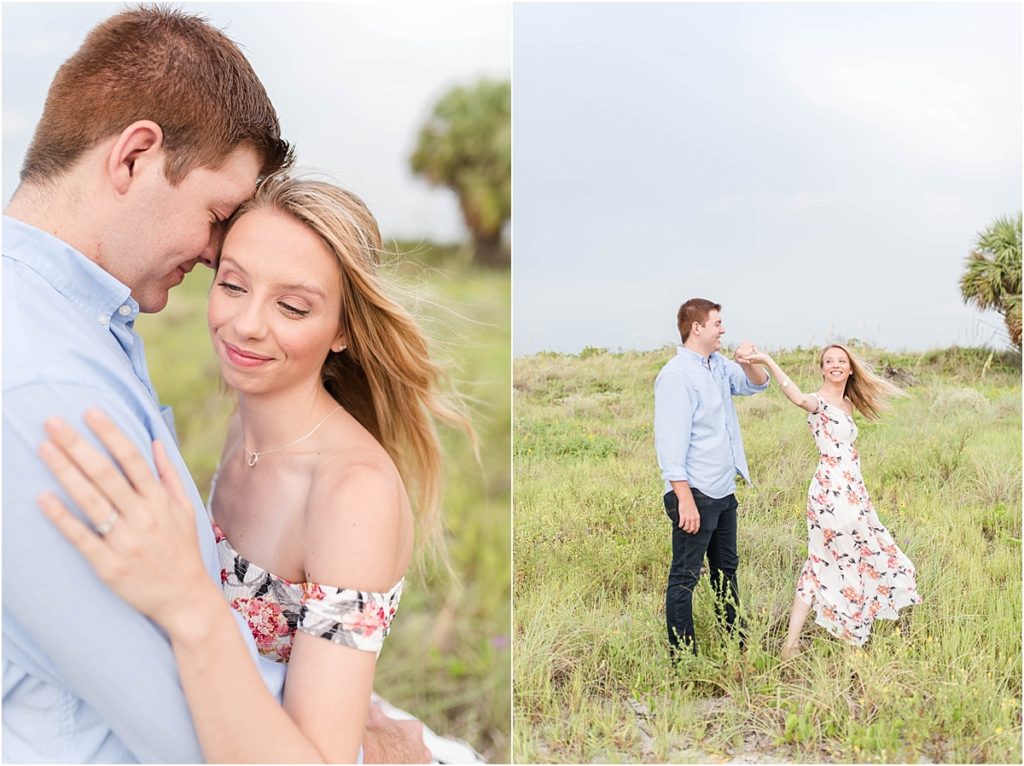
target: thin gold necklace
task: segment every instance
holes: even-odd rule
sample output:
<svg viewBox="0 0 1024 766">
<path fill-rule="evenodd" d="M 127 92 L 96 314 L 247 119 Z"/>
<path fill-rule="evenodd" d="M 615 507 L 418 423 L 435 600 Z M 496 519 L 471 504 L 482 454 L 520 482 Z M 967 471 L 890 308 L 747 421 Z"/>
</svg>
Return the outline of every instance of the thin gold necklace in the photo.
<svg viewBox="0 0 1024 766">
<path fill-rule="evenodd" d="M 257 452 L 248 450 L 243 444 L 243 450 L 247 456 L 246 463 L 251 468 L 255 466 L 261 456 L 283 450 L 292 447 L 313 436 L 322 425 L 334 414 L 341 409 L 341 405 L 338 405 L 314 426 L 308 433 L 296 440 L 290 443 L 280 447 Z"/>
</svg>

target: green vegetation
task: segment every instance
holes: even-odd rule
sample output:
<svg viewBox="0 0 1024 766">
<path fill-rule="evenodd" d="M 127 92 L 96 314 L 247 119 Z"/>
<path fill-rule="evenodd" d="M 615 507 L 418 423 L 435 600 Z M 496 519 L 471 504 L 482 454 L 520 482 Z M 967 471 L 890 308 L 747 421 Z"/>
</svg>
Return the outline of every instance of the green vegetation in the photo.
<svg viewBox="0 0 1024 766">
<path fill-rule="evenodd" d="M 442 96 L 419 133 L 416 147 L 410 159 L 411 169 L 432 184 L 447 186 L 457 195 L 465 223 L 472 236 L 476 260 L 487 265 L 508 265 L 510 252 L 502 242 L 502 235 L 511 213 L 511 84 L 508 80 L 498 81 L 483 79 L 472 85 L 454 87 Z"/>
<path fill-rule="evenodd" d="M 961 293 L 965 302 L 983 310 L 995 310 L 1003 316 L 1011 343 L 1020 351 L 1021 345 L 1022 256 L 1021 251 L 1022 229 L 1022 216 L 1019 211 L 1015 216 L 999 217 L 979 234 L 976 243 L 976 250 L 970 253 L 966 260 L 965 270 L 960 281 Z"/>
<path fill-rule="evenodd" d="M 576 356 L 547 353 L 516 360 L 514 367 L 515 587 L 514 753 L 517 762 L 914 762 L 1021 762 L 1021 371 L 1019 355 L 958 348 L 924 354 L 896 354 L 853 346 L 909 392 L 877 423 L 857 417 L 863 472 L 880 517 L 915 564 L 923 603 L 904 612 L 899 622 L 879 621 L 864 649 L 850 648 L 809 623 L 803 655 L 783 666 L 777 659 L 799 570 L 806 555 L 805 501 L 816 452 L 803 415 L 774 386 L 766 393 L 736 400 L 755 487 L 739 486 L 740 589 L 750 635 L 746 650 L 717 626 L 707 577 L 698 586 L 693 605 L 703 653 L 671 670 L 664 632 L 664 589 L 671 556 L 670 534 L 653 447 L 653 380 L 673 350 L 613 353 L 595 348 Z M 817 349 L 796 349 L 775 356 L 804 391 L 818 387 Z"/>
<path fill-rule="evenodd" d="M 439 733 L 465 739 L 491 761 L 509 761 L 510 618 L 509 433 L 511 426 L 509 393 L 509 326 L 510 282 L 508 272 L 483 269 L 461 261 L 448 250 L 421 243 L 396 259 L 392 271 L 406 305 L 421 317 L 429 335 L 437 340 L 434 356 L 450 362 L 451 377 L 461 391 L 472 399 L 475 427 L 482 441 L 479 464 L 465 438 L 457 433 L 442 433 L 448 458 L 445 516 L 454 579 L 430 566 L 410 571 L 399 615 L 379 660 L 375 688 L 393 703 L 413 713 Z M 200 490 L 206 492 L 220 453 L 233 398 L 222 390 L 206 327 L 206 296 L 212 277 L 206 269 L 197 269 L 172 295 L 166 311 L 140 321 L 152 377 L 163 402 L 174 406 L 180 446 Z"/>
</svg>

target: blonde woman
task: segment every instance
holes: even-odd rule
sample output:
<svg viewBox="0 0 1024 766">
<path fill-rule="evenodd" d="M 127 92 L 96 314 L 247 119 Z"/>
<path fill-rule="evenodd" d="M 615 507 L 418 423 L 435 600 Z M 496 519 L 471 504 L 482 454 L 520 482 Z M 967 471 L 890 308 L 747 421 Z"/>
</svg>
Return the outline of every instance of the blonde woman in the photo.
<svg viewBox="0 0 1024 766">
<path fill-rule="evenodd" d="M 823 349 L 819 361 L 823 383 L 816 393 L 803 394 L 768 354 L 756 350 L 745 358 L 747 362 L 765 365 L 790 401 L 808 412 L 807 420 L 819 451 L 819 461 L 808 491 L 807 520 L 809 537 L 808 557 L 799 576 L 787 634 L 781 651 L 784 661 L 798 654 L 800 633 L 810 610 L 815 609 L 816 621 L 831 634 L 857 647 L 867 642 L 874 619 L 897 619 L 899 609 L 922 601 L 916 589 L 914 565 L 898 547 L 880 520 L 869 498 L 861 474 L 859 456 L 854 446 L 857 430 L 853 415 L 855 409 L 868 419 L 876 419 L 886 408 L 888 399 L 901 393 L 896 387 L 875 375 L 843 345 L 833 344 Z"/>
<path fill-rule="evenodd" d="M 145 460 L 104 416 L 92 411 L 85 420 L 124 470 L 124 476 L 67 426 L 51 429 L 46 461 L 95 528 L 80 522 L 53 495 L 41 499 L 41 507 L 117 593 L 167 631 L 205 758 L 209 762 L 354 762 L 368 715 L 376 660 L 397 608 L 414 547 L 414 506 L 424 540 L 437 534 L 441 458 L 434 419 L 471 431 L 458 398 L 440 393 L 442 377 L 413 318 L 384 292 L 377 270 L 381 241 L 375 220 L 358 198 L 332 185 L 280 175 L 269 177 L 229 221 L 209 299 L 208 324 L 223 379 L 238 397 L 209 504 L 221 565 L 221 590 L 210 582 L 197 546 L 193 512 L 159 443 L 154 443 L 155 477 Z M 283 706 L 267 691 L 233 622 L 244 617 L 265 660 L 288 664 Z"/>
</svg>

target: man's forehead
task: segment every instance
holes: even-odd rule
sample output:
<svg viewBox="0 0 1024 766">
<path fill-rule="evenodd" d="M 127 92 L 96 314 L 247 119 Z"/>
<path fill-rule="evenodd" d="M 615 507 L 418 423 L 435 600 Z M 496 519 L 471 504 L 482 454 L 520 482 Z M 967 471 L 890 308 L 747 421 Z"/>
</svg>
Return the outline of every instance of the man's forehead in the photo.
<svg viewBox="0 0 1024 766">
<path fill-rule="evenodd" d="M 229 212 L 254 195 L 260 169 L 260 162 L 255 150 L 248 147 L 237 147 L 218 168 L 197 168 L 193 171 L 199 174 L 201 180 L 216 204 L 227 206 Z"/>
</svg>

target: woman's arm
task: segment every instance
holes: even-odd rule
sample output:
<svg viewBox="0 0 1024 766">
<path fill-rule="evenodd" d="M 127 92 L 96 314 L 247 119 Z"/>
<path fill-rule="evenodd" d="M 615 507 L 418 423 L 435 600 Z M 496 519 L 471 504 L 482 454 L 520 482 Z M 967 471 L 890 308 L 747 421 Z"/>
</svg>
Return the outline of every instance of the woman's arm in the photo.
<svg viewBox="0 0 1024 766">
<path fill-rule="evenodd" d="M 390 623 L 389 605 L 377 600 L 377 595 L 389 592 L 404 575 L 412 552 L 412 518 L 402 483 L 392 462 L 381 452 L 377 455 L 366 454 L 323 464 L 313 482 L 304 523 L 304 569 L 310 582 L 340 585 L 372 595 L 362 613 L 352 608 L 341 616 L 330 594 L 323 601 L 309 602 L 305 621 L 300 623 L 293 646 L 283 706 L 323 751 L 356 753 L 367 717 L 377 652 L 364 650 L 380 646 L 386 627 L 375 623 L 383 615 Z M 316 634 L 340 616 L 343 624 L 333 639 L 347 645 L 339 645 Z M 348 693 L 340 695 L 335 692 L 339 685 L 347 687 Z M 346 621 L 362 626 L 344 630 Z"/>
<path fill-rule="evenodd" d="M 3 393 L 3 604 L 4 714 L 3 759 L 12 762 L 51 760 L 79 761 L 92 755 L 100 761 L 130 756 L 141 763 L 195 763 L 202 756 L 167 637 L 149 620 L 118 598 L 36 508 L 36 497 L 46 491 L 61 493 L 61 487 L 36 453 L 48 411 L 76 423 L 91 403 L 101 402 L 122 425 L 129 439 L 143 448 L 151 442 L 150 429 L 163 426 L 158 415 L 147 425 L 132 402 L 107 388 L 80 383 L 43 381 L 11 386 Z M 89 736 L 72 736 L 83 721 L 97 719 L 96 734 L 106 725 L 114 733 L 100 744 Z M 40 693 L 53 698 L 53 708 L 39 707 Z M 29 683 L 13 684 L 20 671 L 30 675 Z M 200 509 L 201 501 L 191 486 L 188 492 Z M 62 725 L 67 738 L 56 733 Z M 58 708 L 58 695 L 66 695 Z"/>
<path fill-rule="evenodd" d="M 103 522 L 114 507 L 120 515 L 108 534 L 101 537 L 71 514 L 52 495 L 40 499 L 40 506 L 115 592 L 167 630 L 205 759 L 210 762 L 354 762 L 369 707 L 375 654 L 338 646 L 308 635 L 297 636 L 293 650 L 297 664 L 289 670 L 286 700 L 300 694 L 325 714 L 293 717 L 267 690 L 217 585 L 210 581 L 198 557 L 192 505 L 187 503 L 159 443 L 153 445 L 160 480 L 156 479 L 135 447 L 105 418 L 86 418 L 126 475 L 71 429 L 49 433 L 56 450 L 44 450 L 47 464 L 94 525 Z M 346 502 L 368 503 L 372 498 L 347 498 Z M 340 541 L 324 540 L 324 547 Z"/>
<path fill-rule="evenodd" d="M 812 394 L 804 394 L 800 390 L 769 355 L 755 349 L 753 353 L 748 353 L 745 357 L 748 363 L 764 364 L 776 380 L 784 395 L 794 404 L 809 412 L 815 412 L 819 405 L 817 397 Z"/>
</svg>

